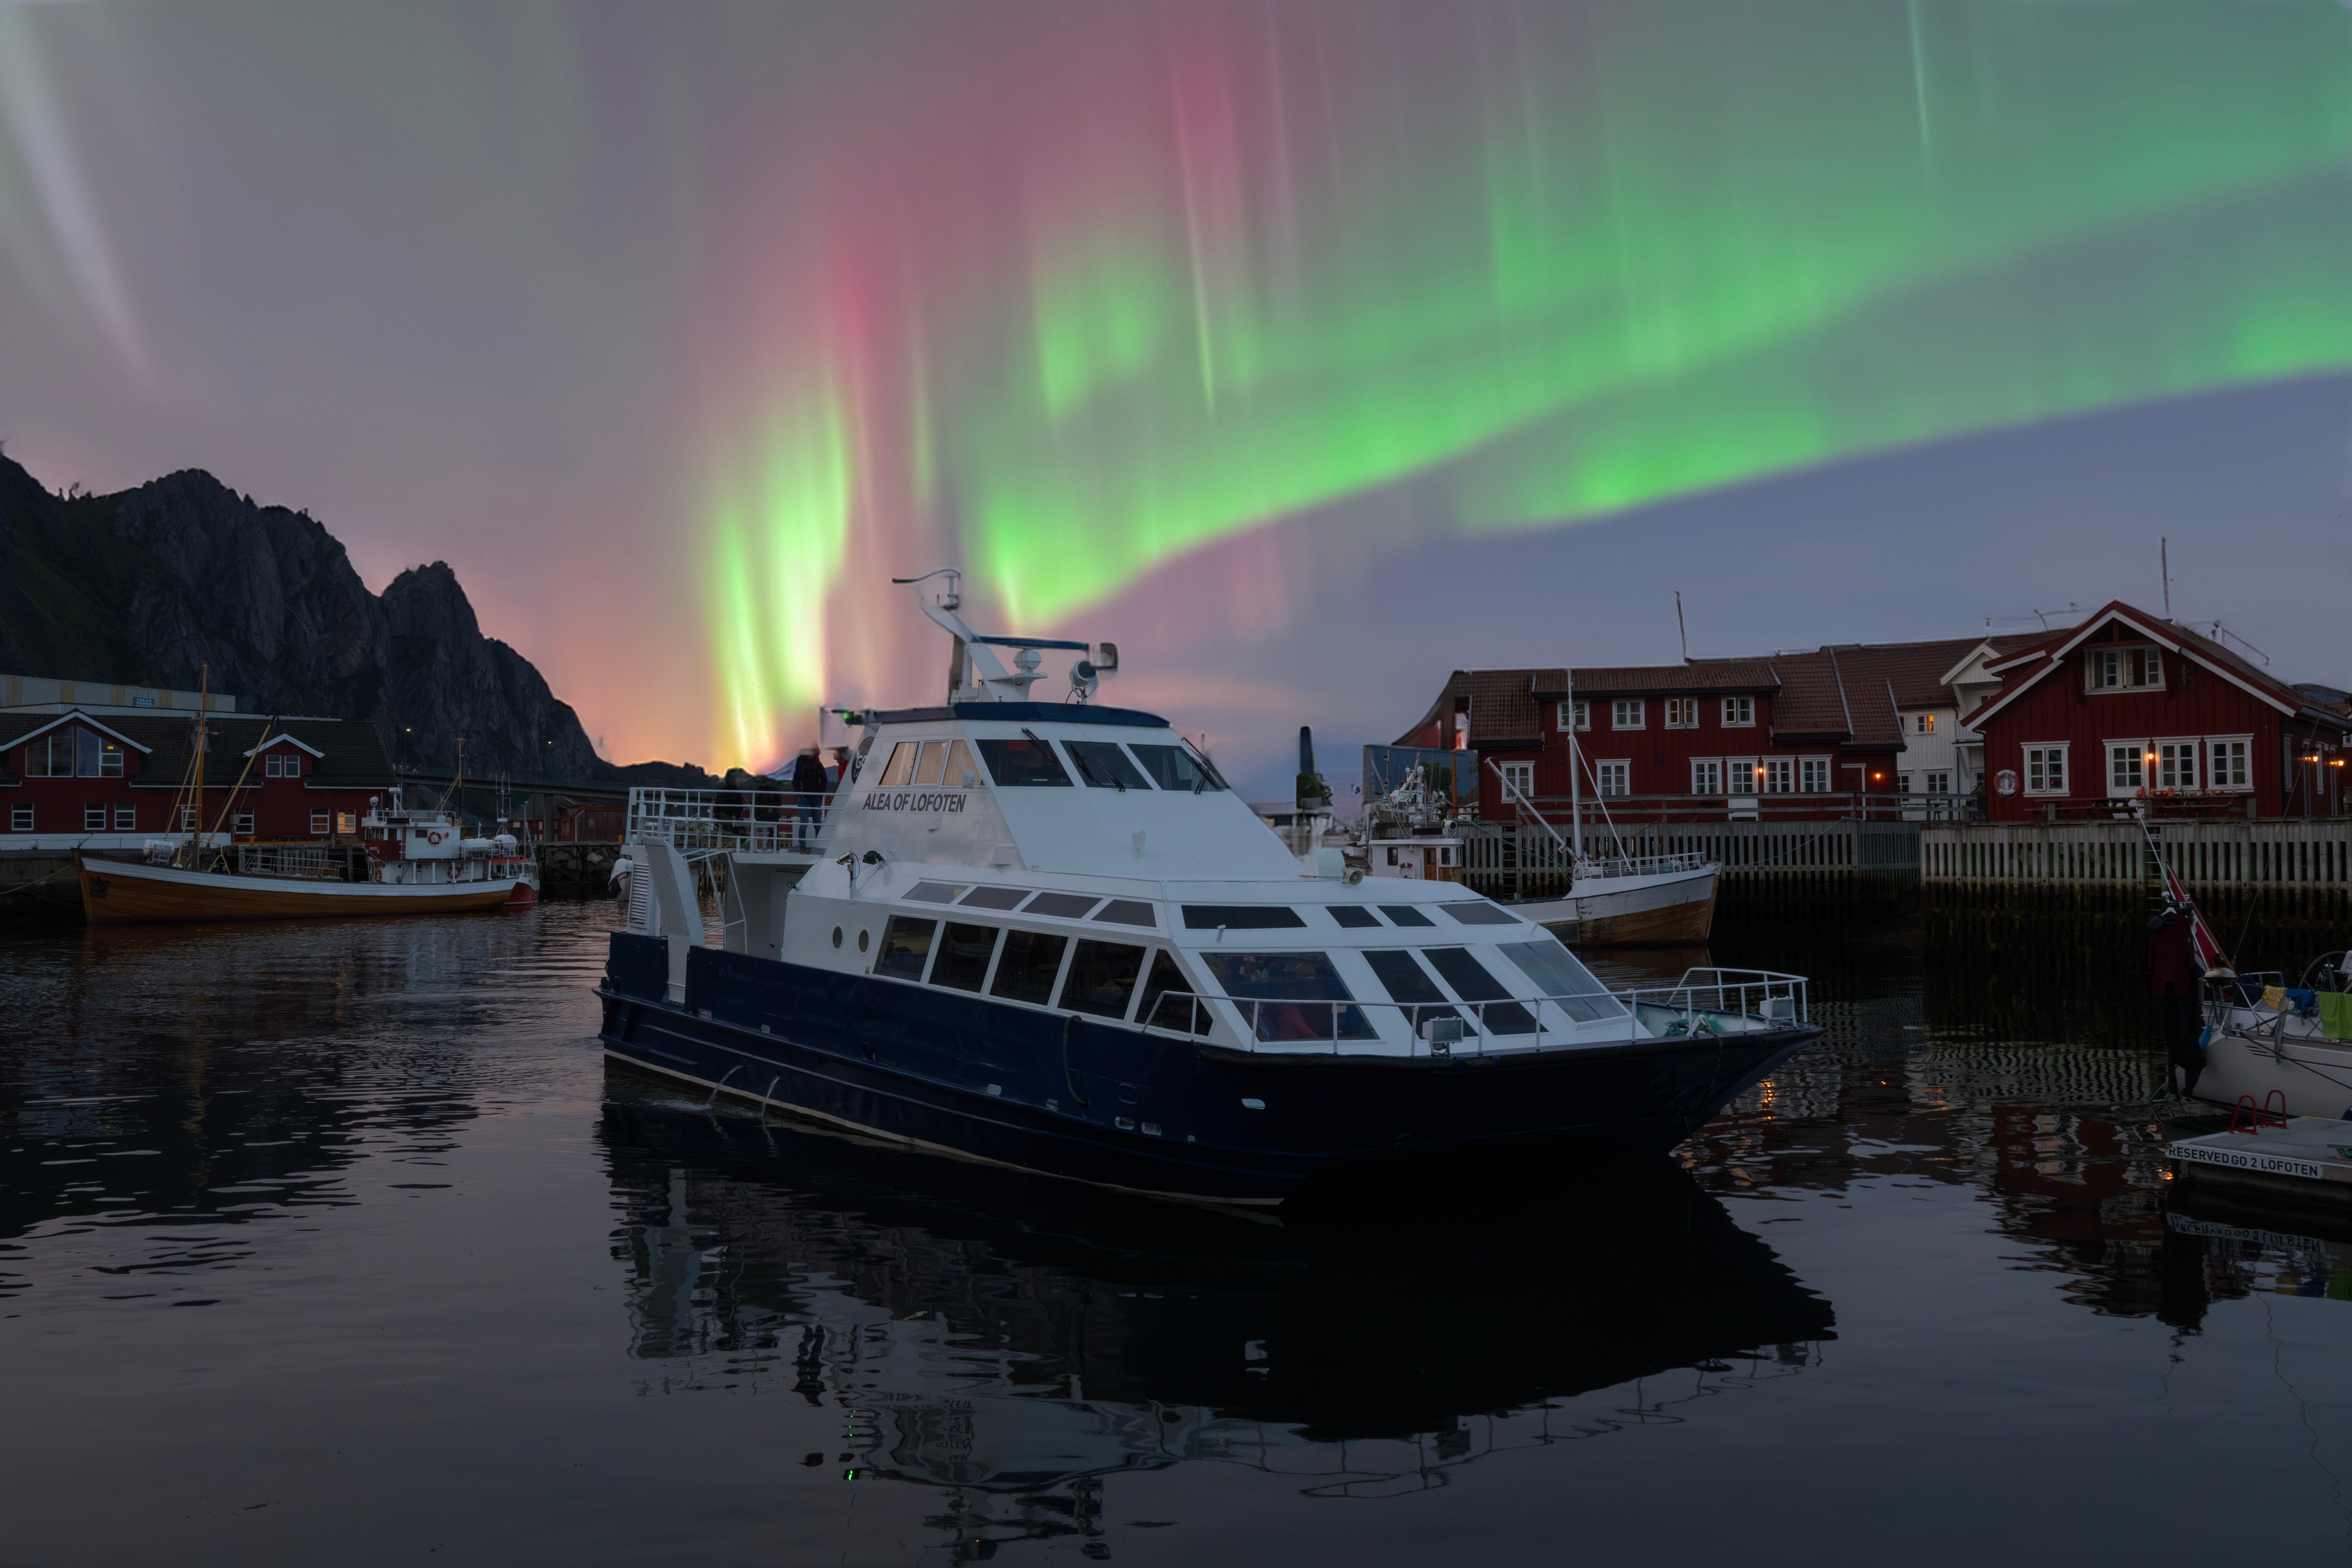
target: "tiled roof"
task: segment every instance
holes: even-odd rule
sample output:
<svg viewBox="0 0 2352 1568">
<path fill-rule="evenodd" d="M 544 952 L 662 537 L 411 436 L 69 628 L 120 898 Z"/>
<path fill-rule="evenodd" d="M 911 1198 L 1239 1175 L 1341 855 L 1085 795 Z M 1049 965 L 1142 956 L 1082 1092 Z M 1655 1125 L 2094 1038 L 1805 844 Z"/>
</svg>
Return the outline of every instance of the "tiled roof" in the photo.
<svg viewBox="0 0 2352 1568">
<path fill-rule="evenodd" d="M 377 726 L 371 721 L 300 719 L 274 721 L 259 717 L 215 715 L 210 719 L 205 780 L 207 788 L 232 786 L 247 764 L 247 752 L 259 744 L 264 736 L 291 735 L 319 754 L 305 782 L 320 788 L 380 788 L 398 782 Z M 110 714 L 89 721 L 148 748 L 140 777 L 142 784 L 177 784 L 185 775 L 194 730 L 192 716 L 130 717 Z M 14 783 L 21 759 L 11 751 L 18 738 L 53 724 L 59 716 L 54 713 L 0 714 L 0 777 Z M 262 776 L 257 764 L 252 777 Z"/>
<path fill-rule="evenodd" d="M 1696 660 L 1675 666 L 1577 668 L 1573 673 L 1577 693 L 1634 696 L 1726 695 L 1745 693 L 1771 694 L 1781 687 L 1774 660 L 1735 658 Z"/>
</svg>

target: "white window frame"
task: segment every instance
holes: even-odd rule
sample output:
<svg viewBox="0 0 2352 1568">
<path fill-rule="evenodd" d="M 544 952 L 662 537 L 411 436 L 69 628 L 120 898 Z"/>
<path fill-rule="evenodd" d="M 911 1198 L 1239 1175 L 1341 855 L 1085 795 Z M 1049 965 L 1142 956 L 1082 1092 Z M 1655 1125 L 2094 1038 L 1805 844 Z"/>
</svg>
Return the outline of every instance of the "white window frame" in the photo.
<svg viewBox="0 0 2352 1568">
<path fill-rule="evenodd" d="M 1759 775 L 1760 759 L 1751 756 L 1724 759 L 1724 779 L 1727 795 L 1751 796 L 1763 794 L 1762 780 Z"/>
<path fill-rule="evenodd" d="M 1830 794 L 1833 781 L 1831 757 L 1824 755 L 1815 756 L 1801 756 L 1798 760 L 1798 794 Z"/>
<path fill-rule="evenodd" d="M 1630 759 L 1597 759 L 1593 762 L 1598 795 L 1605 798 L 1621 798 L 1630 795 Z"/>
<path fill-rule="evenodd" d="M 2254 756 L 2253 737 L 2250 733 L 2205 737 L 2206 788 L 2220 792 L 2238 794 L 2250 793 L 2254 787 Z M 2240 769 L 2216 766 L 2217 748 L 2242 746 L 2243 782 L 2222 782 L 2225 773 L 2233 778 Z M 2225 761 L 2239 761 L 2225 751 L 2219 753 Z"/>
<path fill-rule="evenodd" d="M 2023 780 L 2023 795 L 2053 799 L 2069 795 L 2071 777 L 2070 742 L 2027 742 L 2021 750 L 2021 769 Z M 2049 783 L 2049 766 L 2053 758 L 2056 763 L 2057 781 L 2054 786 Z M 2043 771 L 2043 783 L 2034 784 L 2034 771 L 2038 766 Z"/>
<path fill-rule="evenodd" d="M 1681 697 L 1664 699 L 1664 727 L 1667 729 L 1696 729 L 1699 727 L 1696 698 Z"/>
<path fill-rule="evenodd" d="M 109 807 L 101 805 L 89 805 L 85 807 L 83 828 L 85 832 L 107 832 L 110 815 Z"/>
<path fill-rule="evenodd" d="M 1948 795 L 1952 793 L 1951 782 L 1952 776 L 1950 770 L 1929 770 L 1924 773 L 1924 793 L 1929 795 Z"/>
<path fill-rule="evenodd" d="M 2147 786 L 2147 756 L 2151 745 L 2147 739 L 2110 739 L 2102 741 L 2103 768 L 2102 774 L 2107 798 L 2136 798 Z M 2126 761 L 2129 765 L 2127 774 L 2123 765 Z"/>
<path fill-rule="evenodd" d="M 278 753 L 273 752 L 265 754 L 262 759 L 263 766 L 263 773 L 266 778 L 277 778 L 281 776 L 281 756 Z"/>
<path fill-rule="evenodd" d="M 1496 763 L 1497 770 L 1507 787 L 1503 791 L 1506 805 L 1516 805 L 1518 797 L 1532 798 L 1534 791 L 1534 764 L 1532 761 L 1503 761 Z M 1511 792 L 1514 787 L 1518 794 L 1515 796 Z"/>
<path fill-rule="evenodd" d="M 1562 732 L 1589 731 L 1590 727 L 1590 715 L 1589 701 L 1585 700 L 1564 700 L 1558 702 L 1557 725 Z"/>
<path fill-rule="evenodd" d="M 113 830 L 119 832 L 131 832 L 136 829 L 136 809 L 131 806 L 117 806 L 112 810 Z"/>
<path fill-rule="evenodd" d="M 1756 726 L 1755 701 L 1753 696 L 1726 696 L 1721 700 L 1721 724 L 1727 728 L 1747 728 Z"/>
<path fill-rule="evenodd" d="M 1691 794 L 1696 796 L 1711 797 L 1724 795 L 1724 760 L 1720 758 L 1693 758 L 1690 762 Z M 1702 787 L 1703 783 L 1710 783 L 1712 787 Z"/>
<path fill-rule="evenodd" d="M 183 807 L 180 813 L 181 820 L 179 832 L 194 832 L 196 827 L 196 813 L 194 807 Z"/>
<path fill-rule="evenodd" d="M 1913 774 L 1907 772 L 1901 772 L 1896 774 L 1896 794 L 1903 795 L 1908 795 L 1914 793 L 1913 786 Z"/>
<path fill-rule="evenodd" d="M 326 811 L 312 811 L 310 815 L 310 832 L 315 835 L 326 836 L 331 831 L 332 813 Z"/>
<path fill-rule="evenodd" d="M 233 836 L 240 835 L 251 837 L 256 835 L 255 814 L 250 811 L 234 813 L 231 821 L 231 832 Z"/>
<path fill-rule="evenodd" d="M 2093 693 L 2162 690 L 2166 685 L 2165 667 L 2162 650 L 2152 645 L 2123 645 L 2084 650 L 2084 690 Z M 2156 679 L 2133 684 L 2126 680 L 2132 655 L 2141 656 L 2142 674 L 2152 668 Z"/>
<path fill-rule="evenodd" d="M 28 805 L 14 805 L 11 809 L 10 830 L 14 832 L 32 832 L 35 827 L 34 808 Z"/>
<path fill-rule="evenodd" d="M 1646 703 L 1644 699 L 1612 699 L 1612 731 L 1638 731 L 1646 728 Z"/>
<path fill-rule="evenodd" d="M 2150 789 L 2197 791 L 2200 789 L 2203 772 L 2200 740 L 2195 737 L 2166 737 L 2154 740 L 2148 748 L 2158 754 L 2149 783 Z M 2168 772 L 2172 775 L 2168 783 L 2166 776 Z"/>
<path fill-rule="evenodd" d="M 1915 724 L 1914 732 L 1917 734 L 1931 734 L 1937 732 L 1937 716 L 1933 713 L 1920 713 L 1914 716 Z"/>
<path fill-rule="evenodd" d="M 1761 764 L 1764 770 L 1763 793 L 1780 795 L 1796 794 L 1796 768 L 1794 759 L 1780 757 L 1763 758 Z"/>
</svg>

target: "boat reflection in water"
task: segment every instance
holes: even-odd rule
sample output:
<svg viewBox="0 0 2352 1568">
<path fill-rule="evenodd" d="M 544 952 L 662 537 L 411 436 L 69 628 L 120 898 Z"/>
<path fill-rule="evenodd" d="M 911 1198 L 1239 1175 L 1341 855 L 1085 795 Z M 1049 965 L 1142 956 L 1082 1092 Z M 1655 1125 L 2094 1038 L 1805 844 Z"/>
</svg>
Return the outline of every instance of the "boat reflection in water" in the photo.
<svg viewBox="0 0 2352 1568">
<path fill-rule="evenodd" d="M 645 1380 L 659 1390 L 770 1384 L 842 1412 L 841 1446 L 804 1461 L 948 1489 L 946 1516 L 962 1541 L 1091 1531 L 1106 1477 L 1192 1461 L 1235 1462 L 1293 1477 L 1312 1495 L 1372 1497 L 1442 1484 L 1446 1469 L 1496 1450 L 1602 1436 L 1723 1387 L 1801 1371 L 1832 1335 L 1832 1310 L 1665 1159 L 1564 1168 L 1559 1152 L 1399 1173 L 1385 1192 L 1360 1192 L 1301 1225 L 1129 1198 L 1007 1171 L 932 1160 L 824 1132 L 706 1110 L 615 1071 L 602 1131 L 625 1226 L 632 1354 L 664 1366 Z M 1496 1194 L 1542 1194 L 1515 1205 Z"/>
</svg>

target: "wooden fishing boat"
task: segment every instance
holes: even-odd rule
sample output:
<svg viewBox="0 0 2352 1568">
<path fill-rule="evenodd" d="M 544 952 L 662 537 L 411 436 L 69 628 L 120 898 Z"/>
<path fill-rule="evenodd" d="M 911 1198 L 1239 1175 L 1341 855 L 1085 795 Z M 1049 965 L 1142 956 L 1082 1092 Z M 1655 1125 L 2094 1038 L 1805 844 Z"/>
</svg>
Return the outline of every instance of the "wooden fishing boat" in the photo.
<svg viewBox="0 0 2352 1568">
<path fill-rule="evenodd" d="M 431 885 L 361 881 L 331 881 L 314 878 L 192 870 L 165 865 L 111 859 L 77 851 L 75 858 L 85 917 L 90 924 L 174 923 L 466 912 L 534 901 L 536 893 L 521 878 L 513 876 Z"/>
</svg>

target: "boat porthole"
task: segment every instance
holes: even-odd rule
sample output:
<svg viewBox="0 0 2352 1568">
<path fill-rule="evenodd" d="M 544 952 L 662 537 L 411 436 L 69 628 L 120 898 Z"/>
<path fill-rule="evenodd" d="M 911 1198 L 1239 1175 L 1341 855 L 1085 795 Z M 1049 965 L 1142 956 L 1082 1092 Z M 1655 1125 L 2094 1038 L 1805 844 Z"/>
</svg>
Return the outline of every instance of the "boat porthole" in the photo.
<svg viewBox="0 0 2352 1568">
<path fill-rule="evenodd" d="M 862 953 L 867 950 L 869 936 L 867 931 L 861 930 L 858 936 L 858 949 Z"/>
<path fill-rule="evenodd" d="M 832 937 L 832 944 L 836 950 L 841 947 L 843 940 L 843 931 L 837 927 L 833 929 Z"/>
</svg>

